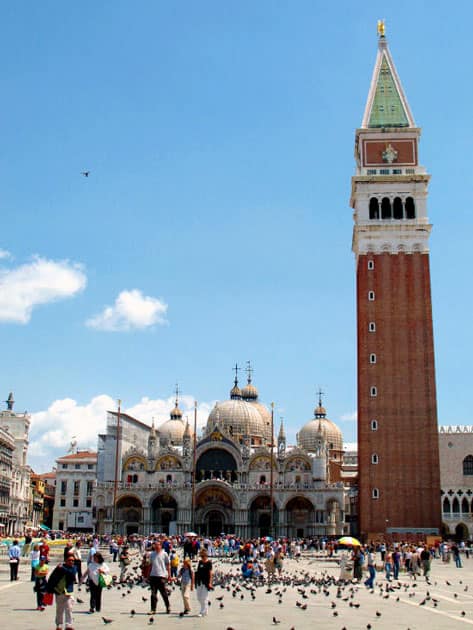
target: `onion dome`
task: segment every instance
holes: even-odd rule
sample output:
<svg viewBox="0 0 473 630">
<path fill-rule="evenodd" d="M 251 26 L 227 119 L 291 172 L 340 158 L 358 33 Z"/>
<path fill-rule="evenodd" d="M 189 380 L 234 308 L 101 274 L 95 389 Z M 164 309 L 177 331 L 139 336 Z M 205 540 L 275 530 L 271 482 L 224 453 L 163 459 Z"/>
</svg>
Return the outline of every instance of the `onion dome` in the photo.
<svg viewBox="0 0 473 630">
<path fill-rule="evenodd" d="M 178 405 L 177 392 L 176 395 L 175 405 L 170 414 L 170 419 L 163 423 L 159 428 L 160 440 L 172 444 L 170 445 L 178 446 L 182 445 L 184 433 L 186 429 L 183 419 L 183 415 Z"/>
<path fill-rule="evenodd" d="M 233 387 L 230 392 L 230 398 L 233 400 L 237 400 L 242 398 L 242 393 L 239 387 L 238 386 L 238 381 L 235 377 L 235 382 Z"/>
<path fill-rule="evenodd" d="M 256 387 L 252 384 L 250 379 L 249 378 L 247 385 L 246 385 L 242 388 L 241 393 L 243 399 L 249 402 L 252 401 L 256 401 L 258 398 L 258 391 Z"/>
<path fill-rule="evenodd" d="M 299 447 L 310 452 L 315 452 L 317 449 L 317 443 L 322 434 L 330 451 L 343 451 L 343 438 L 342 433 L 338 426 L 326 417 L 326 412 L 319 399 L 319 404 L 314 411 L 314 418 L 305 424 L 298 434 L 297 439 Z"/>
</svg>

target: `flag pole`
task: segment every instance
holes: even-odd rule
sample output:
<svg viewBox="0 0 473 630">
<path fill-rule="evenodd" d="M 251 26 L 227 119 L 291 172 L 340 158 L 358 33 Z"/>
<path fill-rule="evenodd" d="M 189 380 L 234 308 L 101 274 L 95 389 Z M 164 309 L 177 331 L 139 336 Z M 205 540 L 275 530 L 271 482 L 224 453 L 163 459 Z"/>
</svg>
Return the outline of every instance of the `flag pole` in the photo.
<svg viewBox="0 0 473 630">
<path fill-rule="evenodd" d="M 193 447 L 193 455 L 192 478 L 192 496 L 191 519 L 191 531 L 195 531 L 195 496 L 196 474 L 196 444 L 197 422 L 197 401 L 194 401 L 194 424 Z"/>
<path fill-rule="evenodd" d="M 118 458 L 119 456 L 120 425 L 121 403 L 121 399 L 118 400 L 117 419 L 116 438 L 115 461 L 114 485 L 113 504 L 113 512 L 112 529 L 111 534 L 113 535 L 115 533 L 116 519 L 116 510 L 117 494 L 118 486 L 119 464 Z"/>
</svg>

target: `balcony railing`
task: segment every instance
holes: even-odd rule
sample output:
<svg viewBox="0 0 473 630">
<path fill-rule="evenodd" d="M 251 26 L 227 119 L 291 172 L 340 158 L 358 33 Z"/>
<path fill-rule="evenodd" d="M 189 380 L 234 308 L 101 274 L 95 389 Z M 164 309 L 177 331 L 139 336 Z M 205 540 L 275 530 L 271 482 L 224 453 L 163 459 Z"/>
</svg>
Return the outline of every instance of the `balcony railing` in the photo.
<svg viewBox="0 0 473 630">
<path fill-rule="evenodd" d="M 175 482 L 166 482 L 155 484 L 145 483 L 117 482 L 117 490 L 147 490 L 174 489 L 178 490 L 187 489 L 191 489 L 192 486 L 190 482 L 184 484 Z M 246 484 L 238 482 L 230 483 L 220 479 L 208 479 L 202 481 L 196 482 L 196 487 L 218 483 L 233 489 L 240 490 L 247 490 L 270 491 L 270 484 Z M 274 491 L 290 490 L 305 491 L 320 488 L 320 484 L 310 483 L 289 483 L 277 482 L 273 484 Z M 97 482 L 97 490 L 102 490 L 113 489 L 115 485 L 113 481 L 107 482 Z M 343 483 L 338 483 L 328 484 L 323 488 L 343 489 Z"/>
</svg>

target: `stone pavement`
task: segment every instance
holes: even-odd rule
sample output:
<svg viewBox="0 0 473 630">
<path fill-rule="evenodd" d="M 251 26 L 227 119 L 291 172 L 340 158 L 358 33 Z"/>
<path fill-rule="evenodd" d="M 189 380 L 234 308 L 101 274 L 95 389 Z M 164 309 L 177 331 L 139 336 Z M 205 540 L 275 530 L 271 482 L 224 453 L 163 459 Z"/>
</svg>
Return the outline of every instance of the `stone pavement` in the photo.
<svg viewBox="0 0 473 630">
<path fill-rule="evenodd" d="M 114 621 L 108 626 L 112 630 L 127 628 L 138 630 L 153 627 L 219 630 L 230 628 L 237 630 L 255 630 L 277 628 L 281 630 L 319 628 L 334 630 L 380 630 L 385 629 L 436 630 L 473 627 L 473 559 L 463 559 L 464 567 L 460 569 L 436 559 L 432 564 L 431 586 L 427 585 L 422 577 L 415 581 L 402 574 L 400 580 L 401 588 L 386 593 L 386 582 L 382 573 L 378 573 L 376 586 L 372 594 L 364 586 L 356 587 L 351 598 L 350 586 L 346 587 L 338 598 L 336 586 L 329 586 L 327 595 L 315 585 L 306 586 L 304 595 L 294 587 L 288 586 L 280 599 L 277 593 L 284 588 L 274 584 L 269 594 L 266 587 L 256 588 L 254 601 L 249 590 L 243 587 L 233 595 L 233 587 L 228 591 L 218 586 L 211 595 L 209 614 L 206 618 L 197 618 L 198 605 L 194 592 L 191 597 L 193 613 L 181 619 L 177 614 L 183 609 L 180 593 L 176 587 L 171 596 L 171 615 L 164 614 L 162 602 L 158 601 L 158 610 L 153 623 L 149 624 L 149 590 L 136 586 L 128 594 L 126 588 L 114 588 L 103 593 L 103 614 Z M 9 583 L 9 569 L 6 559 L 0 559 L 0 611 L 3 627 L 9 630 L 54 630 L 54 605 L 42 612 L 36 611 L 36 601 L 29 578 L 30 568 L 25 561 L 20 567 L 20 581 Z M 299 561 L 285 559 L 284 572 L 302 578 L 304 573 L 320 578 L 325 574 L 338 576 L 339 570 L 335 563 L 309 556 Z M 88 614 L 89 597 L 83 588 L 74 597 L 84 600 L 82 604 L 76 602 L 74 606 L 74 630 L 88 630 L 105 627 L 100 613 Z M 239 573 L 239 565 L 214 559 L 214 566 L 217 571 Z M 308 605 L 304 611 L 296 602 Z M 137 613 L 131 619 L 130 612 L 133 608 Z M 274 625 L 272 617 L 281 622 Z M 222 602 L 215 599 L 223 596 Z"/>
</svg>

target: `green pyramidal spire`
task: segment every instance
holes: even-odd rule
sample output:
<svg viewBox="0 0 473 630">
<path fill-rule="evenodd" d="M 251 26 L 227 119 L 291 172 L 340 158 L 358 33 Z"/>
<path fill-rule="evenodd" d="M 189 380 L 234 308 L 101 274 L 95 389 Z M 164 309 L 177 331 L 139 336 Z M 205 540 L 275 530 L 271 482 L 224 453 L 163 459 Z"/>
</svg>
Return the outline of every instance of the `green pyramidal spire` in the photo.
<svg viewBox="0 0 473 630">
<path fill-rule="evenodd" d="M 386 127 L 408 127 L 409 123 L 407 115 L 405 110 L 391 70 L 384 54 L 379 72 L 377 83 L 368 126 L 369 128 Z"/>
<path fill-rule="evenodd" d="M 385 36 L 381 34 L 378 44 L 378 52 L 362 125 L 363 128 L 393 128 L 416 127 L 391 56 L 389 50 Z"/>
</svg>

